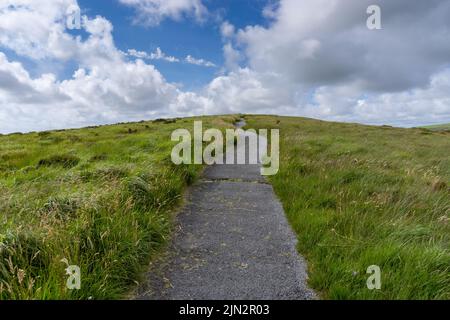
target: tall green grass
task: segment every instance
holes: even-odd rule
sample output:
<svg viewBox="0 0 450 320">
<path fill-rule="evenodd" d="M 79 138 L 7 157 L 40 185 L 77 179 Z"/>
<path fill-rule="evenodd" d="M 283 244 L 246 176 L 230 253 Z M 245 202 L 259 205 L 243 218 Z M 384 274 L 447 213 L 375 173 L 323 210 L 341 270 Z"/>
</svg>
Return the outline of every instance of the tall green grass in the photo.
<svg viewBox="0 0 450 320">
<path fill-rule="evenodd" d="M 299 238 L 298 250 L 308 259 L 310 283 L 324 298 L 335 299 L 450 299 L 450 132 L 434 132 L 424 129 L 406 129 L 333 123 L 299 118 L 259 116 L 246 116 L 249 128 L 279 128 L 281 137 L 280 173 L 270 179 L 283 204 L 290 222 Z M 370 265 L 381 266 L 382 290 L 369 290 L 365 284 L 369 275 L 365 272 Z"/>
<path fill-rule="evenodd" d="M 428 129 L 434 131 L 450 131 L 450 122 L 449 124 L 434 125 L 428 126 L 426 126 L 423 128 Z"/>
<path fill-rule="evenodd" d="M 0 136 L 0 299 L 112 299 L 124 297 L 128 290 L 138 283 L 150 259 L 158 253 L 170 235 L 174 207 L 179 203 L 184 188 L 195 180 L 202 166 L 174 166 L 170 160 L 170 154 L 174 143 L 170 141 L 171 132 L 178 128 L 192 129 L 194 119 L 163 120 L 70 130 Z M 65 270 L 68 264 L 81 267 L 81 290 L 67 290 Z M 229 126 L 235 118 L 231 117 L 203 117 L 204 125 L 222 128 Z"/>
</svg>

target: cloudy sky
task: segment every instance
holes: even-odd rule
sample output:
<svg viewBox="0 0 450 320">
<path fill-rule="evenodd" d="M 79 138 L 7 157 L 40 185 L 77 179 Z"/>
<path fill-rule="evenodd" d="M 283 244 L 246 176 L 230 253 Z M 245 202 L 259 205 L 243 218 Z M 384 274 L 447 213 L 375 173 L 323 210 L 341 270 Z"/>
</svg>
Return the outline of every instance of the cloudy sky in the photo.
<svg viewBox="0 0 450 320">
<path fill-rule="evenodd" d="M 205 114 L 244 113 L 269 113 L 304 116 L 329 120 L 407 126 L 450 122 L 450 1 L 444 0 L 124 0 L 0 0 L 0 133 L 64 128 L 147 119 Z M 369 30 L 366 24 L 368 7 L 373 4 L 381 6 L 382 30 Z M 80 29 L 71 17 L 79 9 L 81 18 Z"/>
</svg>

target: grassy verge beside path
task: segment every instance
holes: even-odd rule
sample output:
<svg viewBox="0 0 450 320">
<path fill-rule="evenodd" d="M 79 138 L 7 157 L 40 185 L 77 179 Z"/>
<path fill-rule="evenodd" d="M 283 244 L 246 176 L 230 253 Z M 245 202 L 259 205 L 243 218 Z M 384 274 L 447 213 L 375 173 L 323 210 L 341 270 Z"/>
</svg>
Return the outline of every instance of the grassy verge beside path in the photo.
<svg viewBox="0 0 450 320">
<path fill-rule="evenodd" d="M 334 299 L 450 299 L 450 132 L 434 132 L 424 129 L 406 129 L 334 123 L 298 118 L 263 116 L 246 116 L 248 128 L 279 128 L 281 136 L 280 172 L 270 179 L 283 204 L 289 220 L 299 238 L 298 250 L 308 259 L 310 283 L 325 298 Z M 382 290 L 367 290 L 366 281 L 369 276 L 366 272 L 369 265 L 377 265 L 381 268 Z"/>
<path fill-rule="evenodd" d="M 169 158 L 174 143 L 170 139 L 172 131 L 178 128 L 192 129 L 194 118 L 113 125 L 81 129 L 0 136 L 0 299 L 106 299 L 121 298 L 140 278 L 152 255 L 156 255 L 171 234 L 173 208 L 178 204 L 184 188 L 194 181 L 202 166 L 174 166 Z M 64 271 L 68 264 L 81 267 L 81 290 L 67 290 L 66 285 L 67 276 Z M 225 128 L 231 126 L 234 116 L 195 118 L 203 120 L 205 127 Z"/>
</svg>

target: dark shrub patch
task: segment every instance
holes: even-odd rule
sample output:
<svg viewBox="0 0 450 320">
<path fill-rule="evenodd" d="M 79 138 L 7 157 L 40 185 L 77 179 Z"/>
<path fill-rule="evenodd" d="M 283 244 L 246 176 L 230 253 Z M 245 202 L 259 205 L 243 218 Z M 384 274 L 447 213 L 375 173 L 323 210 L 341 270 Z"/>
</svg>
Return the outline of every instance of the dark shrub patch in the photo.
<svg viewBox="0 0 450 320">
<path fill-rule="evenodd" d="M 342 184 L 348 184 L 354 182 L 363 178 L 364 176 L 364 174 L 352 171 L 346 173 L 339 179 L 339 183 Z"/>
<path fill-rule="evenodd" d="M 106 154 L 99 154 L 92 156 L 89 161 L 91 162 L 104 161 L 108 159 L 108 155 Z"/>
<path fill-rule="evenodd" d="M 433 131 L 429 129 L 425 128 L 419 128 L 420 134 L 424 135 L 428 135 L 433 134 Z"/>
<path fill-rule="evenodd" d="M 75 135 L 70 135 L 66 137 L 68 138 L 67 139 L 71 142 L 74 143 L 79 142 L 83 141 L 82 140 L 79 136 Z"/>
<path fill-rule="evenodd" d="M 81 159 L 73 155 L 67 154 L 64 155 L 54 155 L 50 157 L 43 159 L 39 160 L 38 165 L 38 167 L 53 166 L 61 166 L 65 168 L 71 168 L 77 166 Z"/>
<path fill-rule="evenodd" d="M 51 135 L 51 132 L 47 131 L 43 131 L 45 132 L 39 132 L 38 135 L 40 137 L 47 137 Z"/>
<path fill-rule="evenodd" d="M 331 198 L 327 198 L 325 199 L 321 199 L 323 200 L 319 201 L 319 207 L 324 208 L 332 209 L 336 209 L 337 208 L 337 204 L 335 199 Z"/>
<path fill-rule="evenodd" d="M 110 180 L 122 178 L 127 176 L 128 172 L 127 170 L 122 168 L 116 167 L 113 167 L 109 168 L 104 168 L 98 169 L 94 171 L 83 171 L 79 174 L 84 182 L 95 180 Z"/>
<path fill-rule="evenodd" d="M 161 119 L 157 119 L 152 122 L 156 123 L 160 123 L 167 124 L 176 123 L 177 121 L 177 119 L 167 119 L 159 118 Z"/>
<path fill-rule="evenodd" d="M 1 154 L 0 155 L 0 160 L 3 161 L 17 160 L 18 159 L 27 157 L 29 154 L 28 152 L 20 150 L 16 150 L 18 151 L 12 151 L 7 153 Z"/>
</svg>

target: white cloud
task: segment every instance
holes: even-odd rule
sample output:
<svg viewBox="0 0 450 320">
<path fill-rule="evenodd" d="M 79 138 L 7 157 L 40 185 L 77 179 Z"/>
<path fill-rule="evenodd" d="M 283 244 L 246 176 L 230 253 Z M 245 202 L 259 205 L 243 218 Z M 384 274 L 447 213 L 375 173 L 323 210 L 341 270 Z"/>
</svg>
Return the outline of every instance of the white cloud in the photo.
<svg viewBox="0 0 450 320">
<path fill-rule="evenodd" d="M 355 121 L 409 125 L 450 120 L 450 90 L 441 90 L 449 81 L 450 73 L 444 70 L 450 63 L 450 22 L 448 18 L 450 11 L 450 1 L 434 0 L 426 2 L 413 2 L 406 0 L 381 0 L 383 31 L 369 31 L 366 26 L 366 8 L 373 3 L 369 0 L 350 1 L 346 0 L 281 0 L 275 5 L 265 9 L 264 14 L 272 20 L 267 27 L 257 25 L 238 30 L 234 37 L 238 47 L 243 49 L 249 72 L 246 83 L 254 83 L 251 91 L 254 99 L 248 99 L 249 94 L 237 95 L 228 101 L 249 110 L 267 110 L 265 101 L 274 101 L 275 112 L 324 118 L 332 120 Z M 225 59 L 233 71 L 228 77 L 221 78 L 221 88 L 226 95 L 230 92 L 241 92 L 239 86 L 246 86 L 233 74 L 240 73 L 233 57 L 237 57 L 235 46 L 229 42 L 224 47 Z M 222 27 L 222 34 L 229 35 L 228 26 Z"/>
<path fill-rule="evenodd" d="M 240 51 L 234 48 L 233 43 L 235 40 L 236 32 L 236 28 L 232 24 L 225 20 L 220 26 L 220 30 L 223 42 L 225 43 L 223 47 L 224 63 L 226 71 L 235 71 L 239 68 L 239 64 L 242 59 L 242 56 Z"/>
<path fill-rule="evenodd" d="M 235 49 L 231 43 L 232 42 L 229 42 L 224 45 L 223 50 L 224 57 L 225 61 L 225 66 L 227 70 L 234 71 L 238 69 L 239 67 L 239 63 L 242 59 L 241 54 L 238 50 Z"/>
<path fill-rule="evenodd" d="M 138 51 L 134 49 L 130 49 L 126 52 L 128 53 L 123 53 L 126 55 L 137 58 L 142 59 L 150 59 L 150 56 L 147 52 L 143 51 Z"/>
<path fill-rule="evenodd" d="M 160 59 L 165 60 L 171 62 L 179 62 L 179 59 L 172 56 L 169 56 L 162 52 L 160 48 L 158 47 L 154 52 L 150 54 L 150 59 L 154 59 L 158 60 Z"/>
<path fill-rule="evenodd" d="M 207 67 L 215 67 L 217 66 L 213 63 L 209 61 L 202 59 L 197 59 L 191 56 L 191 55 L 187 55 L 189 56 L 186 56 L 185 61 L 186 62 L 190 64 Z"/>
<path fill-rule="evenodd" d="M 42 14 L 39 5 L 52 7 L 53 0 L 41 1 L 38 6 L 34 0 L 2 3 L 0 9 L 0 21 L 2 21 L 2 37 L 13 41 L 0 44 L 20 55 L 39 61 L 49 59 L 72 60 L 80 66 L 70 79 L 59 81 L 54 74 L 45 74 L 37 78 L 32 78 L 21 63 L 8 60 L 5 54 L 0 51 L 0 132 L 23 131 L 73 127 L 130 120 L 138 120 L 177 113 L 178 105 L 184 113 L 188 107 L 187 102 L 194 99 L 196 95 L 180 91 L 175 85 L 168 83 L 156 68 L 140 59 L 128 61 L 126 56 L 116 48 L 111 33 L 113 28 L 109 21 L 101 17 L 89 18 L 84 15 L 82 26 L 89 36 L 85 40 L 68 34 L 64 28 L 63 14 L 56 11 L 65 12 L 66 6 L 75 4 L 72 0 L 59 1 L 57 8 L 52 14 Z M 24 11 L 34 22 L 42 18 L 42 30 L 33 35 L 33 25 L 29 24 L 27 29 L 21 24 L 8 18 Z M 161 50 L 157 50 L 149 57 L 169 59 Z M 204 104 L 200 97 L 195 109 Z M 60 48 L 64 55 L 53 48 Z M 44 25 L 48 28 L 46 36 Z M 5 21 L 10 21 L 5 28 Z M 33 48 L 39 48 L 36 53 Z M 53 34 L 52 30 L 59 30 Z"/>
<path fill-rule="evenodd" d="M 76 125 L 77 121 L 83 118 L 83 110 L 78 106 L 72 105 L 71 99 L 60 87 L 56 81 L 54 75 L 49 74 L 43 75 L 40 78 L 32 79 L 28 73 L 20 63 L 8 61 L 5 55 L 0 52 L 0 106 L 0 132 L 6 132 L 25 131 L 49 128 L 52 123 L 69 124 Z"/>
<path fill-rule="evenodd" d="M 221 34 L 224 39 L 228 39 L 233 37 L 235 33 L 235 28 L 232 24 L 227 21 L 226 21 L 221 24 L 221 29 L 220 27 Z"/>
<path fill-rule="evenodd" d="M 54 58 L 61 59 L 67 59 L 71 57 L 73 52 L 74 41 L 70 36 L 65 33 L 65 26 L 63 22 L 67 7 L 77 5 L 75 0 L 34 1 L 22 0 L 2 0 L 0 3 L 0 45 L 15 51 L 20 55 L 28 56 L 34 59 Z"/>
<path fill-rule="evenodd" d="M 130 6 L 136 9 L 136 14 L 137 14 L 135 22 L 149 26 L 155 26 L 160 24 L 165 19 L 169 18 L 175 20 L 181 20 L 185 16 L 191 16 L 200 22 L 204 20 L 208 13 L 208 9 L 203 5 L 201 0 L 119 0 L 122 4 Z"/>
<path fill-rule="evenodd" d="M 225 75 L 217 77 L 205 88 L 201 95 L 202 101 L 203 109 L 206 114 L 212 114 L 235 113 L 243 112 L 248 113 L 265 113 L 269 114 L 282 113 L 293 113 L 296 109 L 292 107 L 291 88 L 289 84 L 284 82 L 279 78 L 270 73 L 263 74 L 257 73 L 248 68 L 240 68 Z"/>
<path fill-rule="evenodd" d="M 450 1 L 432 0 L 426 3 L 403 0 L 391 1 L 387 0 L 377 1 L 382 8 L 383 24 L 383 31 L 369 31 L 366 26 L 366 9 L 372 2 L 368 0 L 349 1 L 345 0 L 306 0 L 302 1 L 290 0 L 282 0 L 274 13 L 275 21 L 267 28 L 259 26 L 249 27 L 239 32 L 240 41 L 245 44 L 251 67 L 256 70 L 270 70 L 281 74 L 299 83 L 312 86 L 337 85 L 358 80 L 364 82 L 364 90 L 392 92 L 406 90 L 414 87 L 427 85 L 432 74 L 441 70 L 441 66 L 450 62 L 447 53 L 450 49 L 450 23 L 447 18 L 450 11 Z"/>
<path fill-rule="evenodd" d="M 226 71 L 198 92 L 183 92 L 175 85 L 168 82 L 154 66 L 144 61 L 151 60 L 162 60 L 213 67 L 214 63 L 188 55 L 183 60 L 166 54 L 159 48 L 150 53 L 131 49 L 125 54 L 116 48 L 112 34 L 113 25 L 103 17 L 82 17 L 82 27 L 87 34 L 84 38 L 74 36 L 65 29 L 64 15 L 68 7 L 78 3 L 74 0 L 5 0 L 0 2 L 0 51 L 4 48 L 20 57 L 26 57 L 42 65 L 51 61 L 63 63 L 70 61 L 79 67 L 71 78 L 62 80 L 49 72 L 33 76 L 19 63 L 0 52 L 0 132 L 23 131 L 71 127 L 175 115 L 212 114 L 235 112 L 293 114 L 342 121 L 354 121 L 378 124 L 414 125 L 427 123 L 450 122 L 450 37 L 450 2 L 441 0 L 421 2 L 379 0 L 383 14 L 383 31 L 368 31 L 365 25 L 365 8 L 370 0 L 306 0 L 300 1 L 282 0 L 276 5 L 265 9 L 265 15 L 271 19 L 267 26 L 249 26 L 238 31 L 229 23 L 222 24 L 221 29 Z M 180 19 L 185 14 L 197 16 L 192 6 L 177 5 L 172 1 L 168 1 L 178 10 L 176 14 L 167 8 L 155 15 L 156 22 L 166 18 Z M 160 3 L 155 8 L 165 8 L 163 2 L 122 0 L 138 7 L 148 2 Z M 199 5 L 200 1 L 187 2 Z"/>
<path fill-rule="evenodd" d="M 149 53 L 142 51 L 138 51 L 134 49 L 129 49 L 128 51 L 128 55 L 136 58 L 152 60 L 162 60 L 174 63 L 175 62 L 179 62 L 181 61 L 177 58 L 166 54 L 158 47 L 155 51 L 149 54 Z"/>
<path fill-rule="evenodd" d="M 208 67 L 217 67 L 213 62 L 208 61 L 204 59 L 197 59 L 190 55 L 186 56 L 182 61 L 180 59 L 173 56 L 170 56 L 165 53 L 158 47 L 154 52 L 150 53 L 143 51 L 138 51 L 134 49 L 129 49 L 126 54 L 128 56 L 141 59 L 150 60 L 163 60 L 174 63 L 176 62 L 183 62 L 199 66 Z"/>
</svg>

